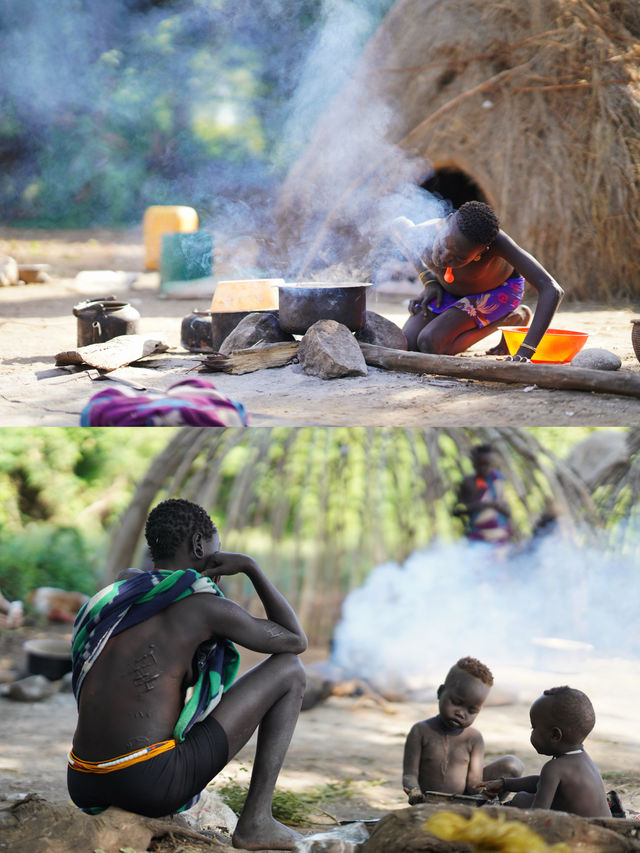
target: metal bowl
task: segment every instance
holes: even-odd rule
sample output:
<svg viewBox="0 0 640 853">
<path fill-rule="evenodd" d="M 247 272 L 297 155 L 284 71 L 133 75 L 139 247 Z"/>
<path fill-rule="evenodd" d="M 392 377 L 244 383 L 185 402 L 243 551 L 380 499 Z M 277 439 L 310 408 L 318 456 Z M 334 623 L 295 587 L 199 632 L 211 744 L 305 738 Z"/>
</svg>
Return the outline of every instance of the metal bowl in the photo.
<svg viewBox="0 0 640 853">
<path fill-rule="evenodd" d="M 72 669 L 71 647 L 68 641 L 53 638 L 49 638 L 28 640 L 24 644 L 24 649 L 27 655 L 27 669 L 30 675 L 40 674 L 53 681 L 61 679 L 64 675 Z"/>
</svg>

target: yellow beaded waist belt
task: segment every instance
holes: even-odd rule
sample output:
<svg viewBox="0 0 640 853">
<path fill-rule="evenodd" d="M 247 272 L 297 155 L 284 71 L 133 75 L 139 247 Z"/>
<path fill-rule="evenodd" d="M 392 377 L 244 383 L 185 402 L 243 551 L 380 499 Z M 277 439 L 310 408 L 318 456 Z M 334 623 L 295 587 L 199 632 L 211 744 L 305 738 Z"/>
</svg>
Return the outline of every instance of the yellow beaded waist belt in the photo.
<svg viewBox="0 0 640 853">
<path fill-rule="evenodd" d="M 153 744 L 143 748 L 103 762 L 90 762 L 79 759 L 71 750 L 68 755 L 68 763 L 71 768 L 81 772 L 102 774 L 122 769 L 147 760 L 175 748 L 176 740 L 172 739 Z"/>
</svg>

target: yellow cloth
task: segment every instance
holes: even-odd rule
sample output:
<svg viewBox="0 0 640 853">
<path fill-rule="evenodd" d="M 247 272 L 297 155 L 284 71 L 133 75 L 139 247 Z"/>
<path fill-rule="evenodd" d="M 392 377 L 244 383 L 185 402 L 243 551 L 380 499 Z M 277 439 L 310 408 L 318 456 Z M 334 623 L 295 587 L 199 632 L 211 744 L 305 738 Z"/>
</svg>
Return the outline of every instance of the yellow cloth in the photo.
<svg viewBox="0 0 640 853">
<path fill-rule="evenodd" d="M 424 829 L 442 840 L 451 841 L 460 841 L 470 843 L 475 851 L 486 851 L 486 853 L 570 853 L 570 848 L 564 843 L 549 845 L 536 833 L 526 825 L 517 821 L 509 821 L 503 818 L 497 819 L 489 816 L 480 811 L 475 812 L 469 819 L 457 813 L 443 811 L 433 815 L 422 825 Z"/>
</svg>

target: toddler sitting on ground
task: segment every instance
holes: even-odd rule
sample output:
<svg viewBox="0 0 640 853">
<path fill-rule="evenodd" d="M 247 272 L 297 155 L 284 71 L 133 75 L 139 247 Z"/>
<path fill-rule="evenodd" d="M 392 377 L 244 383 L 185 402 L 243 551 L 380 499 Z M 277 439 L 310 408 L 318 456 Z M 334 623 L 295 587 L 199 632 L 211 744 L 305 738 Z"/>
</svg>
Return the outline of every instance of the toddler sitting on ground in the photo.
<svg viewBox="0 0 640 853">
<path fill-rule="evenodd" d="M 439 712 L 435 717 L 415 723 L 406 738 L 403 767 L 403 789 L 408 796 L 410 805 L 425 801 L 425 791 L 432 791 L 458 794 L 475 793 L 474 787 L 484 779 L 492 779 L 499 775 L 503 777 L 518 777 L 523 771 L 523 763 L 516 756 L 504 756 L 483 767 L 484 743 L 481 733 L 471 725 L 484 704 L 493 683 L 492 672 L 476 658 L 463 657 L 450 669 L 443 684 L 438 688 Z"/>
<path fill-rule="evenodd" d="M 501 795 L 507 792 L 517 792 L 507 805 L 525 808 L 539 808 L 563 811 L 586 817 L 612 817 L 603 781 L 596 765 L 584 749 L 583 742 L 595 726 L 595 713 L 589 698 L 579 690 L 563 686 L 546 690 L 531 706 L 530 715 L 532 731 L 530 740 L 538 754 L 553 756 L 542 768 L 540 774 L 517 778 L 502 778 L 479 784 L 477 787 L 489 795 Z"/>
</svg>

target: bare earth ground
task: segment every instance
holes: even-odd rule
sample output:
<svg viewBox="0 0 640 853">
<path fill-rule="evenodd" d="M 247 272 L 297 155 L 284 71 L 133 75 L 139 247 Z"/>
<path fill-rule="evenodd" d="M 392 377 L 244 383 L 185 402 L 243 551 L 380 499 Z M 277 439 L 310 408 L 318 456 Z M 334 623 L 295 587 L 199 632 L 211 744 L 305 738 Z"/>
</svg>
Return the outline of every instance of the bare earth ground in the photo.
<svg viewBox="0 0 640 853">
<path fill-rule="evenodd" d="M 404 740 L 413 722 L 436 713 L 436 702 L 392 702 L 383 707 L 369 699 L 350 697 L 332 697 L 301 715 L 278 784 L 279 789 L 301 792 L 350 779 L 353 795 L 326 803 L 306 832 L 318 831 L 337 820 L 369 820 L 407 805 L 401 789 L 401 769 Z M 580 671 L 559 673 L 520 667 L 493 667 L 496 678 L 494 699 L 509 697 L 513 704 L 486 704 L 475 724 L 483 734 L 488 758 L 509 752 L 521 756 L 527 773 L 537 773 L 544 761 L 529 744 L 528 706 L 547 687 L 565 682 L 584 690 L 591 697 L 597 713 L 597 725 L 585 745 L 601 770 L 608 790 L 616 788 L 626 809 L 640 812 L 640 736 L 637 723 L 637 709 L 640 705 L 640 660 L 600 658 L 593 654 Z M 52 698 L 38 703 L 22 703 L 0 696 L 0 806 L 34 792 L 56 805 L 67 803 L 65 763 L 76 721 L 75 703 L 71 693 L 56 693 Z M 70 636 L 68 626 L 49 626 L 41 628 L 0 629 L 0 669 L 24 670 L 26 663 L 22 645 L 27 636 Z M 216 784 L 232 779 L 246 786 L 255 744 L 252 740 L 217 779 Z M 302 658 L 308 664 L 323 657 L 320 650 L 309 650 Z M 256 662 L 256 655 L 242 651 L 243 670 Z"/>
<path fill-rule="evenodd" d="M 76 319 L 71 312 L 75 303 L 112 294 L 132 304 L 141 314 L 140 333 L 163 332 L 173 350 L 133 367 L 123 368 L 112 374 L 149 388 L 165 389 L 199 366 L 200 357 L 183 349 L 180 344 L 181 319 L 195 308 L 209 309 L 210 294 L 192 298 L 158 298 L 158 274 L 143 273 L 144 253 L 141 232 L 82 231 L 70 232 L 26 231 L 6 228 L 0 230 L 0 255 L 9 254 L 21 264 L 48 263 L 52 266 L 50 283 L 0 288 L 0 426 L 78 426 L 81 409 L 107 383 L 90 379 L 86 373 L 72 375 L 55 367 L 54 354 L 76 347 Z M 640 398 L 542 389 L 533 386 L 492 383 L 386 371 L 370 367 L 367 376 L 327 381 L 306 375 L 297 364 L 242 375 L 206 374 L 220 391 L 244 403 L 254 426 L 277 425 L 422 426 L 426 425 L 529 426 L 565 425 L 612 426 L 636 425 L 640 420 Z M 565 304 L 556 315 L 553 327 L 586 330 L 590 336 L 585 347 L 601 347 L 618 354 L 625 370 L 640 371 L 631 342 L 631 320 L 638 316 L 630 305 Z M 407 316 L 406 297 L 377 294 L 371 289 L 367 307 L 402 325 Z M 114 281 L 96 275 L 77 280 L 76 273 L 91 270 L 125 271 L 132 274 Z M 479 357 L 499 339 L 498 332 L 473 347 L 466 357 Z M 235 278 L 227 257 L 213 263 L 217 278 Z"/>
</svg>

